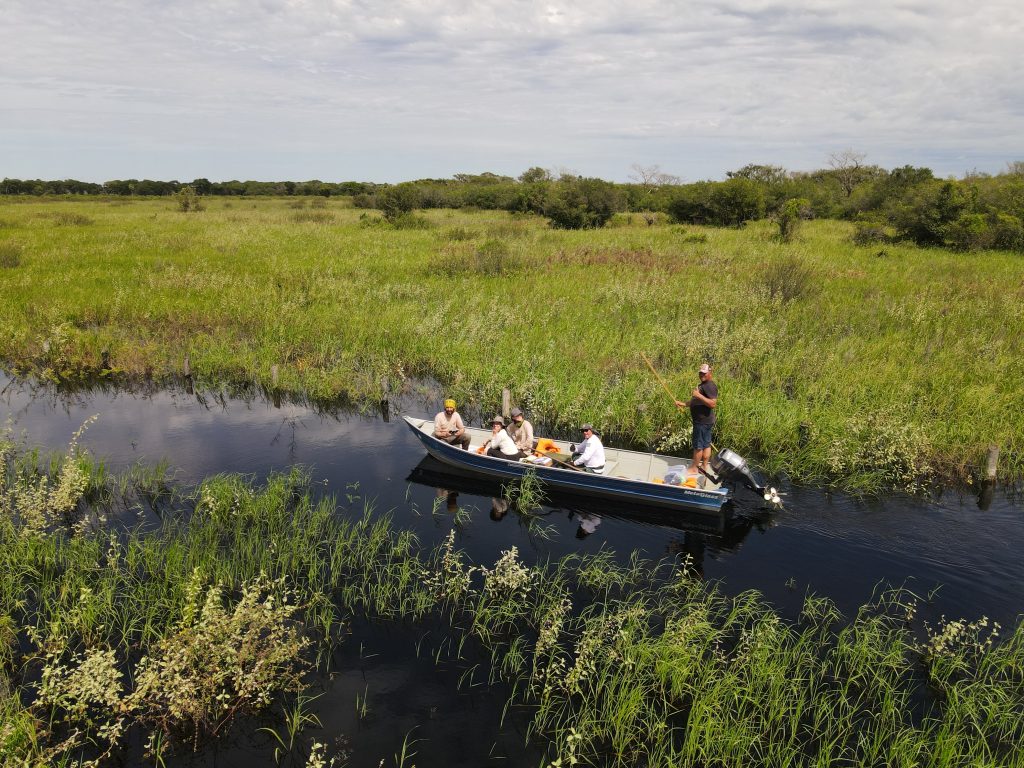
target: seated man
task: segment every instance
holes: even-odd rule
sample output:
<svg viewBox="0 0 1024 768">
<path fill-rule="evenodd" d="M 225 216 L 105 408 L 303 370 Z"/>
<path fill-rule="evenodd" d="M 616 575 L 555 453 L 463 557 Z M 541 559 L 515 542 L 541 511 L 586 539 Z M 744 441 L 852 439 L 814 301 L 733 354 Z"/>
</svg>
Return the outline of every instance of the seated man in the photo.
<svg viewBox="0 0 1024 768">
<path fill-rule="evenodd" d="M 465 432 L 465 426 L 461 417 L 456 410 L 456 402 L 452 399 L 445 399 L 444 404 L 444 410 L 436 415 L 434 421 L 434 437 L 453 445 L 460 445 L 464 450 L 468 450 L 471 440 L 470 436 Z"/>
<path fill-rule="evenodd" d="M 492 435 L 482 446 L 486 451 L 486 455 L 494 457 L 515 460 L 522 458 L 526 455 L 517 448 L 511 437 L 505 429 L 504 418 L 496 415 L 492 421 Z"/>
<path fill-rule="evenodd" d="M 525 454 L 531 453 L 535 446 L 534 434 L 531 422 L 525 419 L 522 410 L 517 407 L 511 410 L 511 423 L 507 430 L 519 450 Z"/>
<path fill-rule="evenodd" d="M 605 455 L 603 445 L 590 424 L 584 424 L 581 429 L 584 437 L 583 443 L 569 445 L 572 453 L 572 461 L 575 466 L 580 467 L 586 471 L 599 474 L 603 472 L 605 464 Z"/>
</svg>

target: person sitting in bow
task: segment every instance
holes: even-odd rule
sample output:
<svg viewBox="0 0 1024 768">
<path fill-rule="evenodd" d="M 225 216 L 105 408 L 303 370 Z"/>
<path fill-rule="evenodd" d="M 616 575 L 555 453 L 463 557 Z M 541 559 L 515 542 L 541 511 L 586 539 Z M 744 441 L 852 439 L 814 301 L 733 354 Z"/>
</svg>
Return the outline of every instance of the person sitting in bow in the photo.
<svg viewBox="0 0 1024 768">
<path fill-rule="evenodd" d="M 434 421 L 434 437 L 453 445 L 460 445 L 464 450 L 468 450 L 471 440 L 470 436 L 465 432 L 465 426 L 461 417 L 456 410 L 456 403 L 454 399 L 445 399 L 444 404 L 444 410 L 436 415 Z"/>
<path fill-rule="evenodd" d="M 512 438 L 505 429 L 505 423 L 503 417 L 499 415 L 492 420 L 492 434 L 482 447 L 488 456 L 513 460 L 523 458 L 526 454 L 517 448 Z"/>
<path fill-rule="evenodd" d="M 581 429 L 584 437 L 583 443 L 569 445 L 572 453 L 572 461 L 574 465 L 581 468 L 585 471 L 599 474 L 603 472 L 605 464 L 605 455 L 603 446 L 599 438 L 594 432 L 592 425 L 584 424 Z"/>
</svg>

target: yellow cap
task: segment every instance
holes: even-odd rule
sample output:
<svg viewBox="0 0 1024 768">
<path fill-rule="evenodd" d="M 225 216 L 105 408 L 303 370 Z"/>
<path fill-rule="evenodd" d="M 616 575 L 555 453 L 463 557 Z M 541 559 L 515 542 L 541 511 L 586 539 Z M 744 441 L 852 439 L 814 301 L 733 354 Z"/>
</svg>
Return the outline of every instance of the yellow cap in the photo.
<svg viewBox="0 0 1024 768">
<path fill-rule="evenodd" d="M 456 408 L 456 401 L 453 399 L 446 399 L 444 402 L 444 408 Z"/>
</svg>

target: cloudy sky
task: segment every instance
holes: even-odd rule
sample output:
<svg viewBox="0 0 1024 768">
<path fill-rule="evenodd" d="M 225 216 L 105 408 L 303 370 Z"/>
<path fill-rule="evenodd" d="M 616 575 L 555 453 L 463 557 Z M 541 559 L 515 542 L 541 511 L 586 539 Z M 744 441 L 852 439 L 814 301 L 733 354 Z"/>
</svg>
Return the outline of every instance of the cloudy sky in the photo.
<svg viewBox="0 0 1024 768">
<path fill-rule="evenodd" d="M 1009 161 L 1024 159 L 1024 78 L 1020 77 L 1024 14 L 1013 0 L 878 2 L 874 0 L 710 0 L 706 2 L 461 0 L 101 0 L 5 0 L 0 28 L 0 177 L 105 180 L 117 178 L 395 181 L 485 171 L 517 175 L 531 165 L 626 181 L 633 165 L 654 166 L 688 180 L 716 179 L 748 163 L 769 163 L 800 171 L 826 167 L 830 153 L 853 149 L 880 166 L 925 165 L 940 175 L 1002 171 Z"/>
</svg>

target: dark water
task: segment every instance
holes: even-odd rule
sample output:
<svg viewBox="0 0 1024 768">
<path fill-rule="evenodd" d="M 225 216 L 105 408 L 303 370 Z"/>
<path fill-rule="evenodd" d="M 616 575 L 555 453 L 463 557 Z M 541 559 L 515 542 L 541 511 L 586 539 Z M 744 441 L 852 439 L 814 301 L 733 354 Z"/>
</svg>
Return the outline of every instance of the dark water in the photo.
<svg viewBox="0 0 1024 768">
<path fill-rule="evenodd" d="M 670 516 L 636 518 L 602 506 L 547 508 L 530 526 L 515 512 L 504 513 L 497 488 L 440 474 L 399 416 L 432 417 L 439 404 L 409 398 L 392 404 L 389 422 L 379 412 L 327 412 L 302 404 L 274 403 L 261 397 L 239 398 L 162 389 L 145 392 L 103 391 L 69 394 L 0 376 L 0 423 L 7 422 L 32 445 L 60 451 L 87 417 L 99 415 L 81 443 L 115 469 L 138 462 L 169 461 L 180 481 L 188 484 L 213 473 L 240 472 L 260 480 L 270 472 L 301 463 L 348 507 L 371 499 L 378 513 L 390 513 L 396 525 L 412 529 L 428 547 L 456 528 L 458 545 L 475 561 L 489 564 L 513 545 L 528 562 L 608 548 L 624 561 L 634 549 L 650 560 L 689 554 L 706 579 L 720 582 L 728 594 L 757 588 L 786 616 L 794 616 L 807 592 L 830 597 L 848 617 L 882 585 L 903 586 L 932 601 L 921 609 L 926 618 L 987 616 L 1007 626 L 1015 624 L 1024 604 L 1019 595 L 1024 583 L 1024 505 L 1017 496 L 997 489 L 987 505 L 967 491 L 946 490 L 927 499 L 890 496 L 866 501 L 814 489 L 784 487 L 785 508 L 770 512 L 756 496 L 740 493 L 730 518 Z M 366 627 L 358 648 L 347 648 L 341 670 L 314 707 L 326 727 L 317 737 L 326 742 L 343 733 L 352 743 L 352 765 L 394 765 L 404 737 L 416 741 L 416 765 L 538 765 L 538 754 L 525 752 L 514 715 L 498 729 L 504 698 L 482 686 L 456 686 L 464 670 L 435 664 L 432 649 L 444 641 L 435 633 L 424 640 L 417 658 L 409 632 Z M 253 764 L 246 749 L 259 749 L 259 739 L 212 758 L 217 765 Z M 356 695 L 369 698 L 369 715 L 356 715 Z"/>
</svg>

